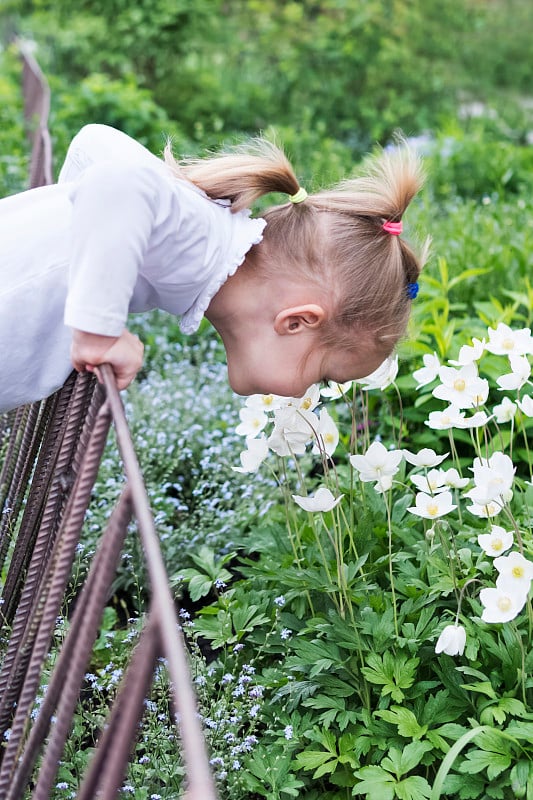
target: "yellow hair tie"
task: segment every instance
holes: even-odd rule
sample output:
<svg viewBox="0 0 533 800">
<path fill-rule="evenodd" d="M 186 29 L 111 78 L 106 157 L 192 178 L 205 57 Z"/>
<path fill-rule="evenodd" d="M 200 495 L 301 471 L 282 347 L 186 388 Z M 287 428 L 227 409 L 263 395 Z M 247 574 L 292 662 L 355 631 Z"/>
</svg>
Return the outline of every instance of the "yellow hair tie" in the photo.
<svg viewBox="0 0 533 800">
<path fill-rule="evenodd" d="M 307 191 L 301 186 L 295 194 L 289 196 L 289 200 L 294 204 L 300 203 L 306 200 L 308 196 Z"/>
</svg>

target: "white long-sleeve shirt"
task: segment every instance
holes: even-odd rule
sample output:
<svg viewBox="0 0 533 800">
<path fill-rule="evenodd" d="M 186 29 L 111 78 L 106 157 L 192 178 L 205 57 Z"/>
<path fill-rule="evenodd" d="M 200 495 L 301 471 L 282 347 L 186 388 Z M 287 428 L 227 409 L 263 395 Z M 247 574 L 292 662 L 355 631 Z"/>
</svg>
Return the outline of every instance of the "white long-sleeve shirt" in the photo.
<svg viewBox="0 0 533 800">
<path fill-rule="evenodd" d="M 73 138 L 57 184 L 28 191 L 0 200 L 0 412 L 47 396 L 63 384 L 71 369 L 69 353 L 72 328 L 104 335 L 118 336 L 125 327 L 128 313 L 158 308 L 180 316 L 183 332 L 194 332 L 216 291 L 243 261 L 251 246 L 261 241 L 265 220 L 251 218 L 248 211 L 232 214 L 227 202 L 213 201 L 190 183 L 174 178 L 164 163 L 134 140 L 119 131 L 102 125 L 87 125 Z"/>
</svg>

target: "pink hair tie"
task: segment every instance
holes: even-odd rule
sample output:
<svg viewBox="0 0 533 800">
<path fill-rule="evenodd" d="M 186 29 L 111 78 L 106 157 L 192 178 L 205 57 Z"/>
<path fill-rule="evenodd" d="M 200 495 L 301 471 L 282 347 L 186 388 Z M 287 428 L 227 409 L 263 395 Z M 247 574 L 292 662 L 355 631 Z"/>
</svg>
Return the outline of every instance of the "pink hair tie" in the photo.
<svg viewBox="0 0 533 800">
<path fill-rule="evenodd" d="M 383 230 L 392 235 L 398 236 L 402 233 L 403 227 L 402 221 L 395 222 L 393 221 L 386 221 L 382 226 Z"/>
</svg>

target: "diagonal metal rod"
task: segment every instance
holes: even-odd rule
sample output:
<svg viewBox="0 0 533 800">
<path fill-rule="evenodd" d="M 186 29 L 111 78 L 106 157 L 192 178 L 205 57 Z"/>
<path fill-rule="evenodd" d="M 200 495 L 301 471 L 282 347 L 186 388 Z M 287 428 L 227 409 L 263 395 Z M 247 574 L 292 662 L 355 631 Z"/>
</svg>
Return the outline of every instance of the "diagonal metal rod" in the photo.
<svg viewBox="0 0 533 800">
<path fill-rule="evenodd" d="M 159 626 L 162 650 L 167 660 L 169 676 L 173 687 L 174 707 L 179 719 L 184 761 L 188 778 L 187 800 L 216 800 L 216 792 L 210 768 L 190 675 L 185 645 L 176 614 L 173 600 L 145 487 L 112 369 L 110 365 L 103 365 L 99 368 L 104 383 L 114 422 L 117 440 L 127 478 L 131 487 L 133 504 L 146 559 L 152 594 L 152 613 Z"/>
</svg>

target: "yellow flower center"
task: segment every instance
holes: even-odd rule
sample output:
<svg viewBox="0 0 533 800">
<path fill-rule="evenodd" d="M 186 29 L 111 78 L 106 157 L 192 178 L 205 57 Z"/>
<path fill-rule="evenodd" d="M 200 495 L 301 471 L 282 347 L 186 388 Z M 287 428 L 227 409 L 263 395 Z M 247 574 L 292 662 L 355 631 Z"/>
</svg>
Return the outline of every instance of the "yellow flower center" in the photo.
<svg viewBox="0 0 533 800">
<path fill-rule="evenodd" d="M 267 394 L 269 395 L 263 395 L 262 397 L 262 401 L 264 406 L 268 406 L 272 405 L 274 398 L 272 394 Z"/>
<path fill-rule="evenodd" d="M 503 612 L 505 612 L 509 611 L 512 605 L 512 603 L 509 597 L 503 596 L 498 599 L 497 604 L 498 608 Z"/>
<path fill-rule="evenodd" d="M 308 410 L 312 404 L 312 401 L 310 397 L 307 397 L 302 401 L 301 406 L 303 410 Z"/>
<path fill-rule="evenodd" d="M 334 441 L 334 437 L 332 433 L 326 433 L 323 438 L 325 443 L 333 443 Z"/>
<path fill-rule="evenodd" d="M 502 348 L 508 351 L 512 350 L 514 347 L 514 343 L 513 339 L 509 338 L 507 338 L 502 341 Z"/>
<path fill-rule="evenodd" d="M 520 579 L 524 577 L 524 571 L 523 567 L 517 565 L 513 567 L 512 572 L 513 577 Z"/>
<path fill-rule="evenodd" d="M 457 378 L 454 382 L 453 386 L 455 390 L 460 392 L 464 391 L 466 387 L 466 383 L 464 379 L 460 378 Z"/>
<path fill-rule="evenodd" d="M 260 428 L 261 423 L 259 419 L 255 418 L 252 422 L 252 427 L 257 429 Z"/>
<path fill-rule="evenodd" d="M 503 548 L 503 543 L 501 539 L 502 538 L 496 538 L 492 540 L 492 549 L 497 552 L 501 551 Z"/>
<path fill-rule="evenodd" d="M 434 503 L 430 503 L 427 507 L 427 513 L 432 517 L 436 516 L 438 513 L 438 504 Z"/>
</svg>

